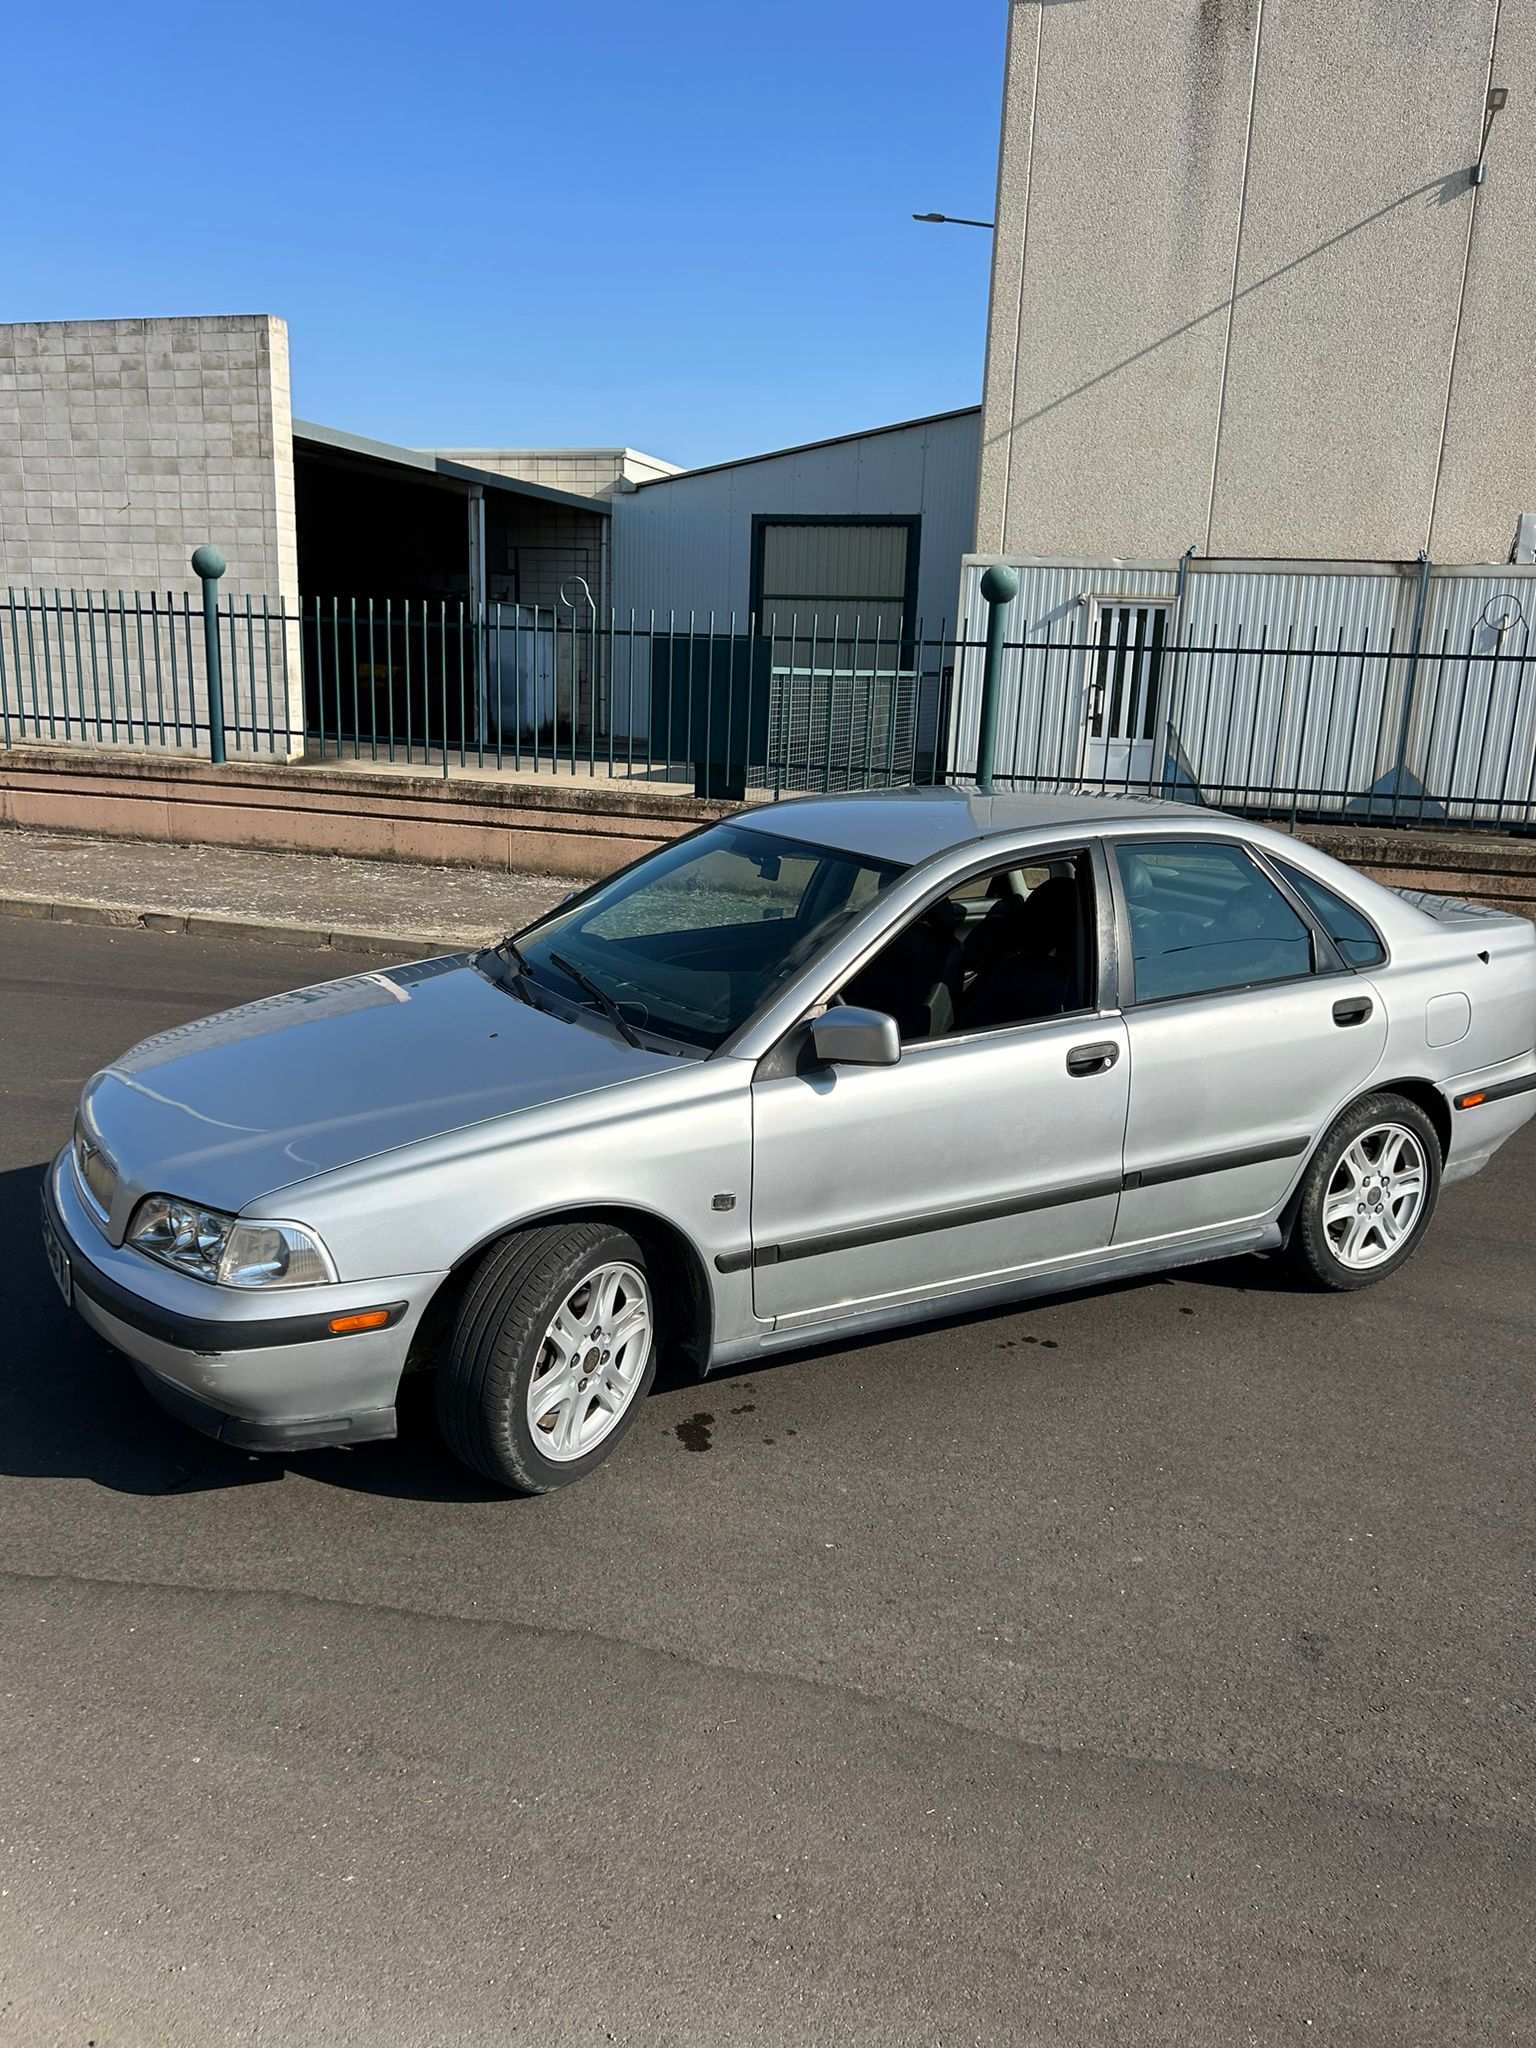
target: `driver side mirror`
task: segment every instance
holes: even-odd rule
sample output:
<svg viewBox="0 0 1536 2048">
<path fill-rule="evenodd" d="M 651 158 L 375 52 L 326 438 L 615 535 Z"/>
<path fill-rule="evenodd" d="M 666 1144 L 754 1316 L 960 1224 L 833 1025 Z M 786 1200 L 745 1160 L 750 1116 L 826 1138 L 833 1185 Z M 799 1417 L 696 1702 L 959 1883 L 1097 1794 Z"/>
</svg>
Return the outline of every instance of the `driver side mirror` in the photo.
<svg viewBox="0 0 1536 2048">
<path fill-rule="evenodd" d="M 812 1021 L 810 1038 L 817 1061 L 827 1065 L 893 1066 L 900 1060 L 900 1036 L 895 1018 L 884 1012 L 852 1006 L 834 1006 Z"/>
</svg>

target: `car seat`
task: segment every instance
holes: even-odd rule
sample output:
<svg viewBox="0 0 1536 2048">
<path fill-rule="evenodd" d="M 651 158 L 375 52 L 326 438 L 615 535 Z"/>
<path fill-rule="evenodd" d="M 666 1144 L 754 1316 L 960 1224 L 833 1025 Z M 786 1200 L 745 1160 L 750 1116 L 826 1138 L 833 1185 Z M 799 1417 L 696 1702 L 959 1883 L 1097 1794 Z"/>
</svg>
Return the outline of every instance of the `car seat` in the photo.
<svg viewBox="0 0 1536 2048">
<path fill-rule="evenodd" d="M 981 1029 L 1062 1013 L 1083 1006 L 1082 896 L 1075 878 L 1061 875 L 1048 878 L 1025 898 L 1001 899 L 986 919 L 987 946 L 961 1008 L 964 1028 Z"/>
<path fill-rule="evenodd" d="M 960 912 L 946 900 L 931 907 L 888 942 L 872 962 L 845 984 L 841 992 L 843 1002 L 888 1013 L 896 1019 L 902 1041 L 911 1042 L 946 1034 L 954 1028 L 963 968 L 957 934 Z"/>
</svg>

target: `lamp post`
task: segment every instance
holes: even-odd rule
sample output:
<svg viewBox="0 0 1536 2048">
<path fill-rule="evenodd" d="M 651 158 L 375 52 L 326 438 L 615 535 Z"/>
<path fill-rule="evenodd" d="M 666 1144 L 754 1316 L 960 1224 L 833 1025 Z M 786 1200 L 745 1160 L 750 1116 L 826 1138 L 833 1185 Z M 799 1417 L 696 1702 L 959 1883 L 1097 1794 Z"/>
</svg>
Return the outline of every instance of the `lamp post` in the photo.
<svg viewBox="0 0 1536 2048">
<path fill-rule="evenodd" d="M 218 549 L 210 544 L 203 544 L 193 551 L 190 566 L 202 582 L 204 624 L 206 681 L 208 704 L 210 759 L 216 765 L 223 765 L 226 759 L 218 620 L 218 584 L 227 567 L 226 559 Z"/>
<path fill-rule="evenodd" d="M 1486 95 L 1485 114 L 1478 159 L 1469 173 L 1469 181 L 1474 187 L 1482 185 L 1486 178 L 1486 156 L 1489 139 L 1495 118 L 1504 108 L 1508 101 L 1508 89 L 1504 87 L 1490 87 Z"/>
<path fill-rule="evenodd" d="M 995 229 L 995 222 L 963 217 L 949 216 L 941 212 L 929 212 L 925 213 L 915 213 L 911 216 L 915 221 L 938 224 L 962 225 L 990 230 Z"/>
<path fill-rule="evenodd" d="M 983 574 L 979 590 L 988 607 L 978 737 L 977 782 L 984 791 L 992 789 L 1000 705 L 1003 642 L 1007 607 L 1020 590 L 1018 572 L 1003 563 L 992 563 Z"/>
</svg>

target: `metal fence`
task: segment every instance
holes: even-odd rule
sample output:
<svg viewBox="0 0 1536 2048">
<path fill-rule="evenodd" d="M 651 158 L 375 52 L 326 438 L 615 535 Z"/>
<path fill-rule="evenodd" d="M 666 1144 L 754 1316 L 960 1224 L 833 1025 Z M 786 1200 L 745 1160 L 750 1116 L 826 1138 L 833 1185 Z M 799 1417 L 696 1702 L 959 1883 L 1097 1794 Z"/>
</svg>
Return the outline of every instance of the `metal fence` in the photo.
<svg viewBox="0 0 1536 2048">
<path fill-rule="evenodd" d="M 1044 790 L 1074 787 L 1165 796 L 1292 822 L 1354 820 L 1424 826 L 1470 825 L 1520 831 L 1536 828 L 1536 654 L 1527 631 L 1467 634 L 1458 644 L 1444 631 L 1434 645 L 1402 646 L 1393 633 L 1269 638 L 1163 645 L 1154 630 L 1138 630 L 1134 605 L 1094 639 L 1046 636 L 1004 642 L 995 780 L 1000 786 Z M 948 760 L 952 775 L 974 766 L 980 694 L 980 659 L 968 648 L 960 658 Z"/>
<path fill-rule="evenodd" d="M 324 600 L 301 607 L 307 742 L 322 755 L 357 759 L 692 784 L 700 796 L 892 786 L 934 773 L 945 664 L 954 661 L 951 640 L 866 633 L 858 621 L 652 613 L 643 618 L 501 603 L 474 614 L 462 604 Z"/>
<path fill-rule="evenodd" d="M 507 604 L 476 610 L 457 600 L 223 599 L 214 615 L 223 724 L 230 755 L 628 780 L 687 787 L 704 796 L 872 788 L 974 777 L 984 643 L 948 629 L 865 632 L 858 616 L 613 615 Z M 1162 794 L 1284 820 L 1361 819 L 1405 824 L 1536 829 L 1536 657 L 1526 627 L 1403 646 L 1389 633 L 1165 644 L 1160 613 L 1139 622 L 1132 603 L 1094 638 L 1022 631 L 1002 644 L 996 782 L 1004 787 Z M 0 740 L 203 754 L 211 736 L 202 606 L 187 594 L 12 592 L 0 608 Z"/>
<path fill-rule="evenodd" d="M 501 771 L 691 784 L 700 796 L 891 786 L 934 775 L 953 641 L 942 636 L 870 634 L 855 617 L 747 619 L 655 612 L 642 619 L 509 603 L 475 609 L 459 600 L 306 599 L 297 606 L 251 597 L 221 599 L 215 614 L 223 729 L 230 754 Z M 0 610 L 0 740 L 201 752 L 212 735 L 202 606 L 185 594 L 10 592 Z"/>
<path fill-rule="evenodd" d="M 203 604 L 185 593 L 8 591 L 0 612 L 0 745 L 29 741 L 153 751 L 206 752 L 210 731 Z M 271 599 L 230 599 L 218 609 L 222 703 L 230 751 L 285 757 L 296 751 L 291 708 L 298 679 L 296 619 Z"/>
</svg>

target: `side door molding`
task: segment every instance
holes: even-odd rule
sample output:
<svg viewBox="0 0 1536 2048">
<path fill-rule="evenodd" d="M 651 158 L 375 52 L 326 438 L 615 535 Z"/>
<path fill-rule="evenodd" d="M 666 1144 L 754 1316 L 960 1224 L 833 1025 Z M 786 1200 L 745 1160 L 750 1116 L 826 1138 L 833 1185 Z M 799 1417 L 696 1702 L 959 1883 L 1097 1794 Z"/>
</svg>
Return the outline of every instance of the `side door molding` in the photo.
<svg viewBox="0 0 1536 2048">
<path fill-rule="evenodd" d="M 1119 1174 L 1066 1183 L 993 1202 L 957 1205 L 913 1214 L 868 1226 L 756 1246 L 751 1252 L 740 1251 L 719 1255 L 714 1262 L 720 1272 L 734 1272 L 750 1266 L 757 1268 L 970 1225 L 1120 1193 L 1123 1179 Z"/>
<path fill-rule="evenodd" d="M 1302 1156 L 1310 1150 L 1314 1141 L 1308 1134 L 1275 1142 L 1159 1164 L 1124 1173 L 1121 1184 L 1123 1191 L 1168 1184 L 1179 1180 Z"/>
</svg>

